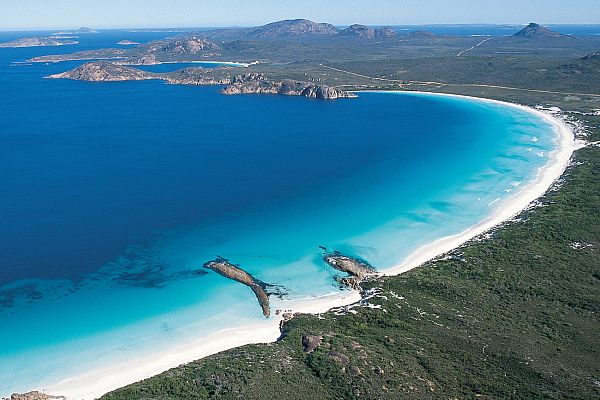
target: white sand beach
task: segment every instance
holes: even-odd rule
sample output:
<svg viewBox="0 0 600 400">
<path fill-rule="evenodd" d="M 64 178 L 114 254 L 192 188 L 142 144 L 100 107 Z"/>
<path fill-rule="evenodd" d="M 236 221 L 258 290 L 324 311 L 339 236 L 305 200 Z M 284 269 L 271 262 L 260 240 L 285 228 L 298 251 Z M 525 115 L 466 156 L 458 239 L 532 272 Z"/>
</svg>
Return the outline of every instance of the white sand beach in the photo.
<svg viewBox="0 0 600 400">
<path fill-rule="evenodd" d="M 112 390 L 154 375 L 182 364 L 235 347 L 252 343 L 266 343 L 276 341 L 280 334 L 279 327 L 282 316 L 274 316 L 265 323 L 225 330 L 187 343 L 177 343 L 167 352 L 150 354 L 142 359 L 133 359 L 121 365 L 114 365 L 85 373 L 43 389 L 45 393 L 65 396 L 69 399 L 94 399 Z M 544 194 L 548 189 L 564 172 L 576 147 L 573 132 L 564 122 L 547 113 L 523 106 L 491 100 L 468 98 L 475 101 L 491 102 L 520 109 L 539 116 L 552 125 L 556 133 L 557 149 L 550 154 L 548 163 L 538 171 L 537 177 L 531 184 L 519 186 L 512 196 L 495 203 L 490 209 L 493 213 L 484 220 L 461 233 L 440 239 L 423 246 L 397 265 L 382 272 L 382 275 L 397 275 L 412 269 L 459 246 L 499 224 L 514 217 L 535 200 Z M 294 300 L 283 300 L 273 299 L 272 310 L 289 310 L 293 312 L 314 313 L 322 313 L 332 308 L 351 304 L 361 300 L 357 291 L 346 291 L 326 296 Z M 432 96 L 453 96 L 455 95 L 426 93 Z"/>
</svg>

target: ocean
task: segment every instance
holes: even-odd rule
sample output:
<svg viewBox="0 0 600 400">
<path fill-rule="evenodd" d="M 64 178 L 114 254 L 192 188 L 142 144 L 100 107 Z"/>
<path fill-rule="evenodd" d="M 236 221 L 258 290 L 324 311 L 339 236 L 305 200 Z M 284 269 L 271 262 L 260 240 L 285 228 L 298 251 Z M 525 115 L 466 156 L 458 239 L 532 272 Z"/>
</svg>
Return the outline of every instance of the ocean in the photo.
<svg viewBox="0 0 600 400">
<path fill-rule="evenodd" d="M 489 215 L 498 203 L 532 181 L 556 145 L 551 125 L 535 115 L 498 104 L 418 94 L 360 93 L 358 98 L 326 101 L 280 96 L 221 96 L 218 87 L 174 86 L 155 81 L 96 83 L 42 79 L 46 76 L 72 68 L 80 62 L 52 64 L 13 64 L 37 55 L 113 46 L 123 38 L 143 42 L 170 35 L 164 32 L 106 31 L 96 35 L 81 35 L 80 45 L 49 48 L 0 49 L 0 220 L 0 327 L 0 394 L 37 389 L 94 368 L 164 350 L 190 337 L 202 337 L 226 328 L 266 321 L 250 289 L 201 268 L 203 263 L 221 255 L 263 281 L 278 286 L 285 299 L 298 299 L 340 292 L 333 270 L 322 262 L 320 246 L 365 259 L 381 272 L 394 266 L 423 244 L 463 231 Z M 24 35 L 0 32 L 0 42 Z"/>
</svg>

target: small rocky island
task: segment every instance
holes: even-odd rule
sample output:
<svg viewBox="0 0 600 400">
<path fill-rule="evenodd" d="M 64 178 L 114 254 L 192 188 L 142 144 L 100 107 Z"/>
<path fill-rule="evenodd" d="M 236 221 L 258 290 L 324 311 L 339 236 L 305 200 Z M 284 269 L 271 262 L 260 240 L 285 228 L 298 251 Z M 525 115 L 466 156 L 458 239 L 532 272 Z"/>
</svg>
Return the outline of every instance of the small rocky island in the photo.
<svg viewBox="0 0 600 400">
<path fill-rule="evenodd" d="M 290 80 L 276 81 L 268 79 L 266 75 L 259 73 L 233 74 L 235 69 L 228 67 L 210 68 L 206 69 L 201 67 L 187 68 L 175 72 L 159 73 L 154 73 L 115 63 L 103 61 L 85 63 L 72 70 L 63 73 L 47 76 L 51 79 L 68 79 L 93 82 L 133 81 L 138 80 L 163 80 L 170 84 L 199 85 L 228 85 L 220 92 L 227 95 L 252 94 L 275 94 L 293 96 L 299 96 L 307 98 L 332 100 L 342 98 L 352 98 L 356 95 L 336 88 L 324 85 L 317 85 L 309 82 Z"/>
<path fill-rule="evenodd" d="M 134 45 L 138 45 L 141 43 L 129 40 L 122 40 L 117 43 L 119 45 L 125 46 Z"/>
<path fill-rule="evenodd" d="M 323 260 L 330 266 L 339 271 L 347 273 L 350 277 L 344 277 L 339 279 L 339 282 L 346 286 L 350 287 L 354 289 L 361 290 L 360 283 L 366 278 L 375 274 L 376 270 L 369 264 L 365 261 L 352 257 L 343 254 L 338 251 L 334 251 L 333 253 L 326 252 L 323 256 Z"/>
<path fill-rule="evenodd" d="M 0 43 L 0 48 L 15 48 L 38 47 L 48 47 L 55 46 L 72 45 L 80 43 L 74 40 L 71 40 L 67 38 L 56 36 L 50 36 L 48 37 L 38 37 L 22 38 L 11 41 Z"/>
<path fill-rule="evenodd" d="M 261 307 L 265 317 L 270 317 L 269 294 L 265 291 L 268 285 L 255 278 L 245 271 L 222 257 L 218 257 L 217 259 L 204 264 L 204 268 L 209 269 L 225 277 L 241 283 L 249 287 L 254 293 Z"/>
</svg>

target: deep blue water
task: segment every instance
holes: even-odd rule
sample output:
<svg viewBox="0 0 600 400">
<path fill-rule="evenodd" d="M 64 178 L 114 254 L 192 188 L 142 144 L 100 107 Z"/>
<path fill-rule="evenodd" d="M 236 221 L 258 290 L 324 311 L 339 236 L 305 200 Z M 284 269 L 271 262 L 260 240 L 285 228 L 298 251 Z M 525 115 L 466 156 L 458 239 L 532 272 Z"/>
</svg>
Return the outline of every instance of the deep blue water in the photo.
<svg viewBox="0 0 600 400">
<path fill-rule="evenodd" d="M 42 78 L 78 65 L 74 62 L 49 65 L 11 64 L 37 55 L 108 46 L 124 39 L 144 42 L 166 34 L 111 31 L 96 35 L 81 35 L 81 45 L 55 48 L 0 49 L 0 221 L 0 325 L 20 328 L 0 330 L 0 363 L 0 393 L 33 389 L 93 367 L 109 356 L 113 361 L 166 347 L 198 323 L 203 334 L 239 324 L 241 320 L 261 321 L 262 317 L 252 293 L 243 286 L 202 271 L 202 263 L 220 255 L 231 259 L 264 281 L 284 286 L 290 299 L 337 292 L 332 271 L 320 261 L 319 244 L 365 258 L 381 269 L 393 266 L 425 242 L 464 230 L 491 212 L 493 202 L 534 178 L 553 146 L 550 126 L 530 114 L 493 104 L 430 96 L 362 93 L 358 99 L 327 102 L 280 96 L 220 96 L 216 87 L 175 86 L 152 81 L 99 84 Z M 25 34 L 1 33 L 0 41 Z"/>
</svg>

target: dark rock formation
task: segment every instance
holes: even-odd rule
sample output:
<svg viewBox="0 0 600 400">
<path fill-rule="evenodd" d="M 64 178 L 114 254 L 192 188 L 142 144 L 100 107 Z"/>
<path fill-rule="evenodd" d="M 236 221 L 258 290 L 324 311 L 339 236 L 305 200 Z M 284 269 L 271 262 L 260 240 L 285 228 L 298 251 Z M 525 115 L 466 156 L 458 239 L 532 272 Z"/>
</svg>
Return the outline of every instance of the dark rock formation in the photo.
<svg viewBox="0 0 600 400">
<path fill-rule="evenodd" d="M 565 35 L 551 30 L 536 23 L 531 23 L 520 31 L 514 34 L 513 37 L 518 38 L 528 38 L 532 39 L 543 38 L 572 38 L 571 36 Z"/>
<path fill-rule="evenodd" d="M 205 263 L 203 267 L 213 271 L 225 277 L 241 283 L 249 287 L 254 293 L 261 307 L 265 317 L 270 317 L 269 296 L 265 290 L 267 286 L 266 284 L 256 279 L 248 273 L 237 266 L 234 265 L 224 258 L 218 257 L 216 260 Z"/>
<path fill-rule="evenodd" d="M 309 353 L 313 352 L 321 343 L 323 338 L 322 336 L 308 335 L 303 335 L 302 338 L 302 343 L 304 351 L 304 352 Z"/>
<path fill-rule="evenodd" d="M 325 253 L 323 259 L 326 263 L 337 270 L 347 273 L 349 277 L 338 279 L 341 284 L 361 291 L 360 285 L 361 281 L 367 277 L 374 274 L 376 272 L 374 268 L 363 260 L 344 255 L 336 251 L 332 253 Z"/>
<path fill-rule="evenodd" d="M 336 251 L 333 253 L 328 253 L 323 256 L 325 262 L 337 270 L 348 273 L 350 275 L 362 278 L 375 273 L 375 269 L 370 265 L 364 261 L 348 256 L 344 255 Z"/>
</svg>

